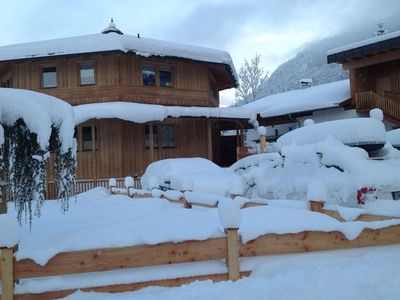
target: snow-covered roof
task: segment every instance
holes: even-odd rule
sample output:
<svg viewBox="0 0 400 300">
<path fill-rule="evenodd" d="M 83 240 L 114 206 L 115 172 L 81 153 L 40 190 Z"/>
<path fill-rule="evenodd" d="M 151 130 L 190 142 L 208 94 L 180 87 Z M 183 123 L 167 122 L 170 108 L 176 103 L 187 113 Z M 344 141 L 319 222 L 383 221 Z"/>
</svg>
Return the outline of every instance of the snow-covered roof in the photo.
<svg viewBox="0 0 400 300">
<path fill-rule="evenodd" d="M 400 31 L 397 31 L 389 33 L 383 35 L 377 36 L 357 42 L 342 46 L 328 51 L 326 55 L 330 55 L 361 47 L 377 43 L 396 38 L 400 37 Z"/>
<path fill-rule="evenodd" d="M 75 114 L 75 123 L 79 124 L 91 119 L 100 119 L 115 118 L 138 123 L 143 123 L 153 121 L 161 121 L 169 117 L 175 118 L 184 117 L 195 117 L 218 118 L 255 119 L 255 115 L 253 111 L 249 109 L 238 107 L 228 107 L 224 108 L 216 107 L 195 107 L 173 106 L 168 106 L 127 102 L 108 102 L 104 103 L 96 103 L 74 106 Z"/>
<path fill-rule="evenodd" d="M 171 42 L 164 41 L 117 33 L 112 31 L 105 34 L 95 34 L 41 41 L 18 44 L 0 47 L 0 61 L 5 61 L 54 56 L 113 51 L 121 51 L 125 53 L 131 52 L 141 56 L 159 56 L 183 58 L 198 61 L 214 63 L 227 65 L 237 83 L 238 79 L 230 54 L 228 52 L 220 50 Z"/>
<path fill-rule="evenodd" d="M 271 95 L 242 106 L 244 108 L 253 110 L 262 117 L 269 117 L 285 115 L 293 113 L 303 112 L 329 108 L 338 107 L 343 102 L 350 99 L 350 84 L 349 79 L 316 86 L 304 89 L 295 90 L 287 92 Z"/>
</svg>

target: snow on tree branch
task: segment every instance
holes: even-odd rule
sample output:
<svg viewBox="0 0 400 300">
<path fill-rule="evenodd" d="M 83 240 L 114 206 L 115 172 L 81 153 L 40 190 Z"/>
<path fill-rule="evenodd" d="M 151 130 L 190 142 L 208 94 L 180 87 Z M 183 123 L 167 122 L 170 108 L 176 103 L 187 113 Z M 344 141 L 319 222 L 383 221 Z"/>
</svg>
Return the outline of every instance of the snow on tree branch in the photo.
<svg viewBox="0 0 400 300">
<path fill-rule="evenodd" d="M 260 64 L 261 55 L 256 55 L 250 62 L 245 59 L 244 65 L 240 68 L 238 76 L 239 76 L 239 86 L 235 93 L 236 105 L 243 105 L 253 101 L 261 97 L 262 89 L 266 82 L 268 78 L 269 73 L 264 71 Z"/>
</svg>

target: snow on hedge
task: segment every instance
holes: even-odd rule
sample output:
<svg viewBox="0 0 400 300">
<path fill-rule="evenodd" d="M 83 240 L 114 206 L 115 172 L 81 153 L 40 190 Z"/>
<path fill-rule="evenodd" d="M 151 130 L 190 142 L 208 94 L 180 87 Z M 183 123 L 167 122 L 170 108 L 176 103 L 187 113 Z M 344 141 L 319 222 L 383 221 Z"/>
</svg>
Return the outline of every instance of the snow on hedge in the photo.
<svg viewBox="0 0 400 300">
<path fill-rule="evenodd" d="M 284 115 L 298 112 L 311 111 L 319 109 L 338 107 L 340 103 L 350 99 L 350 85 L 349 80 L 345 80 L 316 86 L 267 96 L 245 105 L 241 107 L 253 110 L 258 113 L 264 118 L 268 117 Z"/>
<path fill-rule="evenodd" d="M 222 64 L 227 65 L 235 79 L 238 83 L 238 79 L 231 57 L 228 52 L 214 49 L 164 41 L 134 36 L 126 34 L 109 33 L 107 34 L 95 34 L 41 41 L 18 44 L 0 47 L 0 61 L 24 59 L 43 57 L 49 57 L 65 55 L 99 52 L 121 51 L 125 53 L 134 53 L 137 55 L 146 57 L 153 56 L 178 57 L 192 60 Z"/>
<path fill-rule="evenodd" d="M 180 191 L 184 191 L 190 180 L 193 184 L 192 192 L 198 192 L 213 193 L 220 196 L 226 196 L 229 191 L 229 187 L 233 184 L 242 184 L 242 178 L 233 172 L 222 168 L 207 159 L 201 158 L 175 158 L 173 159 L 167 159 L 154 162 L 148 166 L 145 172 L 141 178 L 141 184 L 144 189 L 151 189 L 149 182 L 149 177 L 156 177 L 160 185 L 169 188 Z"/>
<path fill-rule="evenodd" d="M 173 106 L 168 106 L 152 104 L 148 104 L 129 102 L 107 102 L 105 103 L 96 103 L 79 105 L 74 107 L 75 113 L 75 123 L 79 124 L 91 119 L 100 119 L 115 118 L 138 123 L 143 123 L 151 121 L 162 121 L 169 117 L 177 118 L 182 117 L 194 117 L 217 118 L 231 118 L 250 119 L 255 115 L 253 111 L 236 107 L 228 107 L 224 108 L 216 107 L 195 107 Z"/>
<path fill-rule="evenodd" d="M 52 124 L 59 129 L 59 137 L 62 144 L 62 151 L 67 152 L 69 148 L 74 148 L 73 139 L 75 123 L 74 120 L 74 112 L 71 105 L 55 97 L 27 90 L 6 88 L 0 88 L 0 123 L 7 125 L 13 125 L 18 119 L 22 118 L 30 131 L 37 134 L 38 143 L 43 150 L 47 148 L 50 138 Z"/>
<path fill-rule="evenodd" d="M 298 128 L 285 134 L 278 139 L 276 143 L 277 147 L 281 148 L 286 145 L 290 145 L 294 142 L 298 144 L 306 144 L 315 143 L 323 140 L 329 136 L 338 140 L 345 144 L 350 145 L 377 144 L 385 144 L 386 140 L 386 134 L 384 124 L 378 120 L 373 118 L 357 118 L 355 119 L 349 119 L 330 121 L 311 125 L 304 127 Z"/>
</svg>

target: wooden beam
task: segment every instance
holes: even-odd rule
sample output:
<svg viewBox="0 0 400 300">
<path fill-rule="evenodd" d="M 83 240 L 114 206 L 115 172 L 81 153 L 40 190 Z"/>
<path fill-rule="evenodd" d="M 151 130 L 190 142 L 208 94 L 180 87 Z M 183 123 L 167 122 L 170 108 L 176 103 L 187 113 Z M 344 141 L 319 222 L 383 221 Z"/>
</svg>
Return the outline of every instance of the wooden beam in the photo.
<svg viewBox="0 0 400 300">
<path fill-rule="evenodd" d="M 212 135 L 213 137 L 212 130 L 212 120 L 208 119 L 207 122 L 207 158 L 212 161 L 213 159 L 213 152 Z"/>
<path fill-rule="evenodd" d="M 97 146 L 96 131 L 96 123 L 95 119 L 92 119 L 91 124 L 91 128 L 92 146 L 92 169 L 93 173 L 94 187 L 98 186 L 97 185 L 97 177 L 98 179 L 97 172 L 97 161 L 96 150 Z"/>
<path fill-rule="evenodd" d="M 37 265 L 33 260 L 25 259 L 14 263 L 14 278 L 17 279 L 72 274 L 113 270 L 160 265 L 200 261 L 225 259 L 227 250 L 226 238 L 217 238 L 204 241 L 187 241 L 179 243 L 164 243 L 156 245 L 143 245 L 120 248 L 109 248 L 93 250 L 89 250 L 61 253 L 52 258 L 45 266 Z"/>
<path fill-rule="evenodd" d="M 229 277 L 229 280 L 235 281 L 239 279 L 240 278 L 239 255 L 239 244 L 238 229 L 228 228 L 225 231 L 227 235 L 227 261 Z"/>
<path fill-rule="evenodd" d="M 119 292 L 119 293 L 139 290 L 139 289 L 151 286 L 176 287 L 181 285 L 190 283 L 195 281 L 210 280 L 214 282 L 224 281 L 229 279 L 228 273 L 222 273 L 220 274 L 216 274 L 193 276 L 181 278 L 168 279 L 162 280 L 156 280 L 152 281 L 140 282 L 129 284 L 112 285 L 100 287 L 96 287 L 82 288 L 80 290 L 87 292 L 93 291 L 94 292 L 115 293 Z M 35 294 L 24 294 L 15 296 L 15 300 L 49 300 L 63 298 L 73 293 L 79 289 L 68 289 L 60 291 L 50 292 Z M 250 275 L 250 271 L 245 271 L 240 273 L 241 277 L 245 277 Z"/>
<path fill-rule="evenodd" d="M 317 212 L 322 213 L 322 209 L 325 203 L 325 201 L 319 200 L 311 200 L 309 201 L 310 205 L 310 210 L 314 212 Z"/>
<path fill-rule="evenodd" d="M 1 283 L 1 296 L 2 294 L 1 300 L 13 300 L 14 294 L 14 289 L 13 266 L 13 249 L 11 248 L 1 248 L 0 251 L 1 258 L 0 261 L 1 269 L 0 267 Z"/>
<path fill-rule="evenodd" d="M 240 257 L 248 257 L 268 255 L 273 255 L 304 252 L 341 249 L 396 244 L 400 243 L 400 225 L 392 226 L 375 230 L 369 229 L 364 229 L 360 235 L 355 240 L 348 240 L 343 233 L 337 231 L 331 232 L 307 231 L 294 234 L 267 234 L 245 244 L 240 243 Z"/>
<path fill-rule="evenodd" d="M 396 50 L 380 53 L 375 55 L 357 59 L 343 63 L 343 68 L 347 70 L 353 69 L 355 68 L 359 68 L 371 65 L 378 64 L 394 60 L 400 59 L 400 49 L 397 50 Z"/>
<path fill-rule="evenodd" d="M 380 215 L 366 214 L 362 214 L 357 217 L 356 221 L 362 221 L 366 222 L 381 221 L 385 220 L 400 219 L 397 217 L 393 217 Z M 322 209 L 322 213 L 323 213 L 336 219 L 342 222 L 345 222 L 345 219 L 335 210 L 330 210 Z"/>
</svg>

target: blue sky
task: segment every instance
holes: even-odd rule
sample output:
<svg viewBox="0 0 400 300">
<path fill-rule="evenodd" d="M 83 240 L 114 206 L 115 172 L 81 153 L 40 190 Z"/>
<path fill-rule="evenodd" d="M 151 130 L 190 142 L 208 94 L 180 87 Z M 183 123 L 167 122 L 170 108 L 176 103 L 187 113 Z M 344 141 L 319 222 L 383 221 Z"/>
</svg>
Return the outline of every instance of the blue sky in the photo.
<svg viewBox="0 0 400 300">
<path fill-rule="evenodd" d="M 99 32 L 108 25 L 110 17 L 114 17 L 115 24 L 124 32 L 131 34 L 139 33 L 143 36 L 152 38 L 223 49 L 230 52 L 238 69 L 245 59 L 253 57 L 256 53 L 261 54 L 263 67 L 271 72 L 280 64 L 293 57 L 304 44 L 317 39 L 321 39 L 356 27 L 361 28 L 365 26 L 372 32 L 378 20 L 397 18 L 399 3 L 395 0 L 327 0 L 323 1 L 301 0 L 207 0 L 201 1 L 179 0 L 159 1 L 115 0 L 111 1 L 67 0 L 15 0 L 1 2 L 2 11 L 0 45 L 5 45 L 25 42 L 88 34 Z"/>
</svg>

